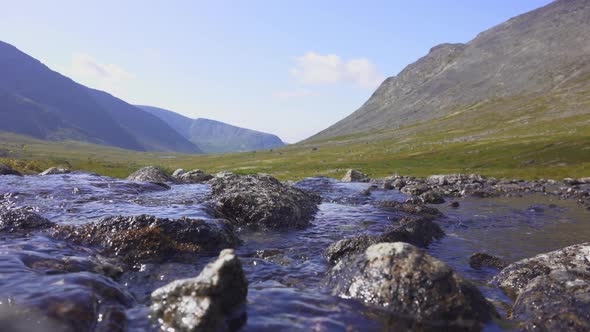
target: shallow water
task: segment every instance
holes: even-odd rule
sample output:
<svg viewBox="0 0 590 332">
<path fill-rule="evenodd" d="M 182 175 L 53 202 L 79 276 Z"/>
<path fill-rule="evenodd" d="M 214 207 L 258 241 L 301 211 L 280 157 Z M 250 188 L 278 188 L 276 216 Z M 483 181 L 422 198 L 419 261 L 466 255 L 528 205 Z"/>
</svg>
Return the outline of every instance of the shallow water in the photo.
<svg viewBox="0 0 590 332">
<path fill-rule="evenodd" d="M 238 234 L 245 242 L 237 249 L 250 283 L 245 331 L 310 330 L 314 331 L 379 330 L 387 328 L 375 309 L 367 308 L 360 303 L 331 296 L 320 284 L 327 267 L 323 252 L 329 244 L 340 239 L 362 233 L 378 233 L 388 226 L 393 225 L 405 215 L 376 208 L 373 204 L 379 200 L 405 200 L 406 196 L 395 190 L 365 192 L 370 184 L 342 183 L 328 178 L 313 178 L 300 182 L 296 186 L 320 193 L 324 200 L 312 225 L 306 229 L 283 232 L 255 232 L 243 230 Z M 458 272 L 478 285 L 487 297 L 508 302 L 501 292 L 487 284 L 495 270 L 472 270 L 466 262 L 473 252 L 485 252 L 513 261 L 573 244 L 590 240 L 589 212 L 573 201 L 559 200 L 556 196 L 532 195 L 520 197 L 479 199 L 475 198 L 459 199 L 460 207 L 455 209 L 442 205 L 438 206 L 445 215 L 436 221 L 446 230 L 447 236 L 426 249 L 433 255 L 452 265 Z M 64 175 L 15 177 L 0 176 L 0 205 L 7 207 L 29 206 L 55 223 L 76 224 L 94 221 L 104 216 L 148 214 L 163 217 L 211 218 L 204 204 L 209 185 L 177 185 L 168 190 L 153 184 L 140 184 L 94 175 L 81 173 Z M 23 254 L 84 259 L 94 254 L 92 249 L 61 243 L 38 236 L 3 236 L 0 251 L 0 298 L 10 297 L 15 303 L 37 306 L 39 297 L 59 298 L 61 293 L 75 290 L 76 282 L 56 282 L 51 270 L 23 264 Z M 137 271 L 124 273 L 117 281 L 130 299 L 125 311 L 129 320 L 127 330 L 136 331 L 155 329 L 147 318 L 150 292 L 175 279 L 197 276 L 202 266 L 213 257 L 200 257 L 191 262 L 141 265 Z M 497 322 L 489 325 L 489 331 L 510 328 L 509 324 Z M 93 277 L 86 274 L 75 280 Z"/>
</svg>

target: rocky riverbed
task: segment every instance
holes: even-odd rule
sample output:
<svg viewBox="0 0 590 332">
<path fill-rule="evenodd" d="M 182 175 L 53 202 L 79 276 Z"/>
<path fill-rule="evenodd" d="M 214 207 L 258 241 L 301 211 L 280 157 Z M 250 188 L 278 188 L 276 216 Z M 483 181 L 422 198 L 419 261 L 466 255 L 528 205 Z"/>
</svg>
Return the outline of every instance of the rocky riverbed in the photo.
<svg viewBox="0 0 590 332">
<path fill-rule="evenodd" d="M 14 331 L 156 331 L 160 329 L 191 330 L 295 331 L 438 330 L 588 330 L 590 326 L 590 226 L 590 179 L 524 181 L 487 178 L 477 175 L 438 175 L 423 179 L 396 175 L 383 179 L 371 179 L 359 172 L 349 172 L 343 181 L 326 178 L 311 178 L 295 183 L 282 183 L 266 175 L 207 174 L 198 170 L 167 175 L 154 168 L 141 169 L 125 181 L 86 173 L 55 169 L 38 176 L 23 176 L 5 167 L 0 168 L 0 220 L 0 322 Z"/>
</svg>

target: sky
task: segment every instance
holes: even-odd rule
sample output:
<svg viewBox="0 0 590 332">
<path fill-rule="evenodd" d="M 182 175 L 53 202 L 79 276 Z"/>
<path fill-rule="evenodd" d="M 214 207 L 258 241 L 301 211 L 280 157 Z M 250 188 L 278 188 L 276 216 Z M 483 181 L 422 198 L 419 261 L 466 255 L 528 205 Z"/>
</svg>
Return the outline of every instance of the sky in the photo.
<svg viewBox="0 0 590 332">
<path fill-rule="evenodd" d="M 359 108 L 385 78 L 396 75 L 406 66 L 426 54 L 435 45 L 447 42 L 468 42 L 481 32 L 518 15 L 547 4 L 550 0 L 470 0 L 306 1 L 257 1 L 206 1 L 180 0 L 160 1 L 112 0 L 90 1 L 0 0 L 0 40 L 10 43 L 55 70 L 82 84 L 106 91 L 130 103 L 162 107 L 193 118 L 203 117 L 279 135 L 285 142 L 293 143 L 306 138 L 326 128 Z"/>
</svg>

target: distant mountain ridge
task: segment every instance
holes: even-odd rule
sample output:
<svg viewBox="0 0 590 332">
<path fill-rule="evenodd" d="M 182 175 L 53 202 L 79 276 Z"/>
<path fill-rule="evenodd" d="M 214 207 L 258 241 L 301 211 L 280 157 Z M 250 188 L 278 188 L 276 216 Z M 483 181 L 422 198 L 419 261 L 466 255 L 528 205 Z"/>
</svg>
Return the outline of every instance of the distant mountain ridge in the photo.
<svg viewBox="0 0 590 332">
<path fill-rule="evenodd" d="M 474 39 L 466 44 L 444 44 L 433 47 L 427 55 L 407 67 L 396 76 L 386 79 L 363 106 L 352 114 L 307 140 L 310 142 L 390 130 L 452 116 L 466 112 L 478 112 L 480 105 L 493 103 L 496 114 L 509 116 L 514 110 L 514 99 L 533 100 L 550 96 L 556 97 L 539 105 L 545 111 L 537 114 L 530 122 L 543 118 L 547 120 L 590 112 L 575 101 L 584 98 L 590 89 L 590 0 L 557 0 L 544 7 L 519 16 L 481 33 Z M 565 95 L 569 106 L 554 101 L 562 100 Z M 476 113 L 472 117 L 477 120 Z M 557 115 L 557 108 L 561 114 Z"/>
<path fill-rule="evenodd" d="M 137 107 L 158 117 L 164 121 L 184 137 L 198 146 L 206 153 L 215 153 L 238 152 L 250 151 L 268 149 L 284 146 L 285 144 L 279 137 L 275 135 L 238 127 L 221 122 L 202 118 L 192 119 L 174 112 L 156 107 L 137 105 Z"/>
<path fill-rule="evenodd" d="M 200 149 L 181 135 L 160 119 L 105 92 L 88 88 L 50 69 L 37 60 L 20 51 L 16 47 L 0 41 L 0 125 L 0 130 L 22 134 L 45 140 L 77 140 L 141 151 L 170 151 L 188 153 L 202 153 Z"/>
</svg>

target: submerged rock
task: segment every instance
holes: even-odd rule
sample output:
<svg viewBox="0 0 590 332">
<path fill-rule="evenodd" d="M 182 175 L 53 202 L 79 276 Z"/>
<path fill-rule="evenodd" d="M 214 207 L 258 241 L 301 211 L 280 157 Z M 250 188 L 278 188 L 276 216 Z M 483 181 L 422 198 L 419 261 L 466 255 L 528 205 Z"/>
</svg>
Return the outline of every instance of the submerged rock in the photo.
<svg viewBox="0 0 590 332">
<path fill-rule="evenodd" d="M 532 280 L 521 292 L 514 305 L 513 312 L 513 318 L 524 321 L 521 327 L 527 331 L 590 331 L 590 272 L 577 270 L 555 270 L 547 275 L 540 276 Z"/>
<path fill-rule="evenodd" d="M 412 203 L 408 202 L 388 201 L 378 201 L 375 205 L 380 208 L 411 214 L 427 216 L 438 216 L 443 215 L 438 209 L 421 204 Z"/>
<path fill-rule="evenodd" d="M 68 174 L 72 172 L 69 169 L 57 167 L 52 167 L 38 174 L 43 176 L 46 175 L 51 175 Z"/>
<path fill-rule="evenodd" d="M 213 176 L 202 171 L 202 170 L 197 169 L 187 172 L 185 172 L 175 177 L 177 180 L 183 183 L 199 183 L 207 181 L 213 179 Z"/>
<path fill-rule="evenodd" d="M 174 178 L 167 174 L 159 168 L 153 166 L 149 166 L 140 169 L 127 177 L 127 181 L 141 182 L 145 182 L 162 183 L 171 182 L 173 183 L 178 182 Z"/>
<path fill-rule="evenodd" d="M 97 222 L 85 224 L 80 226 L 58 225 L 51 230 L 52 236 L 82 244 L 102 246 L 106 255 L 113 255 L 121 258 L 128 263 L 147 261 L 159 261 L 183 254 L 194 254 L 237 246 L 240 242 L 231 226 L 226 220 L 217 220 L 209 221 L 193 219 L 173 219 L 159 218 L 147 215 L 129 217 L 121 216 L 105 218 Z"/>
<path fill-rule="evenodd" d="M 347 171 L 347 172 L 344 176 L 341 181 L 346 182 L 369 182 L 370 178 L 365 174 L 361 172 L 356 170 L 351 169 Z"/>
<path fill-rule="evenodd" d="M 221 252 L 216 260 L 208 264 L 196 278 L 178 280 L 156 290 L 151 295 L 152 303 L 150 309 L 153 316 L 159 320 L 163 330 L 188 331 L 216 331 L 237 330 L 245 321 L 245 307 L 248 288 L 248 284 L 241 263 L 232 249 L 226 249 Z"/>
<path fill-rule="evenodd" d="M 428 218 L 405 218 L 400 221 L 398 226 L 386 230 L 383 234 L 376 236 L 362 235 L 337 241 L 329 246 L 326 251 L 325 255 L 327 259 L 331 264 L 335 264 L 342 258 L 365 251 L 368 247 L 374 244 L 384 242 L 405 242 L 416 246 L 425 247 L 429 245 L 434 241 L 441 238 L 445 235 L 444 231 L 438 225 Z"/>
<path fill-rule="evenodd" d="M 6 164 L 0 163 L 0 175 L 11 175 L 22 176 L 22 174 L 14 169 L 7 165 Z"/>
<path fill-rule="evenodd" d="M 236 225 L 267 229 L 296 228 L 302 228 L 308 226 L 318 209 L 318 205 L 321 200 L 320 196 L 282 183 L 269 175 L 245 175 L 229 174 L 222 177 L 218 177 L 213 180 L 211 198 L 218 214 Z"/>
<path fill-rule="evenodd" d="M 530 281 L 539 276 L 545 276 L 554 270 L 578 270 L 590 272 L 590 242 L 575 245 L 551 252 L 539 255 L 510 264 L 499 273 L 493 280 L 508 295 L 514 298 L 519 295 L 523 288 L 527 286 Z"/>
<path fill-rule="evenodd" d="M 427 254 L 416 247 L 406 243 L 398 242 L 394 243 L 381 243 L 370 246 L 363 253 L 345 258 L 329 270 L 324 283 L 332 289 L 333 295 L 360 300 L 368 304 L 384 308 L 396 315 L 407 317 L 413 317 L 416 321 L 437 324 L 445 322 L 448 326 L 471 329 L 482 328 L 484 323 L 498 316 L 495 309 L 484 297 L 477 288 L 454 272 L 447 264 Z"/>
<path fill-rule="evenodd" d="M 505 268 L 508 264 L 500 258 L 484 253 L 475 253 L 469 257 L 469 264 L 472 268 L 476 269 L 487 268 L 501 269 Z"/>
<path fill-rule="evenodd" d="M 54 226 L 55 224 L 48 220 L 24 208 L 20 208 L 18 209 L 4 210 L 0 209 L 0 232 L 8 232 L 12 233 L 17 232 L 25 232 L 44 229 Z"/>
</svg>

